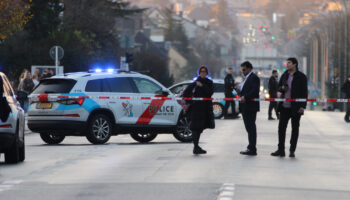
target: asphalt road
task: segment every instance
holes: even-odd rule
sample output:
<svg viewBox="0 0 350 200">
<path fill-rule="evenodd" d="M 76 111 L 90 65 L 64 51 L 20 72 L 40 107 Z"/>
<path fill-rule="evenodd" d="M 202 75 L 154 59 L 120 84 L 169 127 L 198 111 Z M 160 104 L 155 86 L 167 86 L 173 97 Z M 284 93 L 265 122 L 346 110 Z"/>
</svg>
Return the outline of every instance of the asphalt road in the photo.
<svg viewBox="0 0 350 200">
<path fill-rule="evenodd" d="M 234 120 L 216 120 L 216 130 L 206 130 L 201 139 L 201 146 L 209 152 L 206 156 L 192 156 L 192 145 L 180 143 L 171 135 L 160 135 L 152 142 L 148 144 L 140 144 L 134 141 L 127 135 L 115 136 L 105 145 L 91 145 L 84 137 L 67 137 L 62 144 L 50 146 L 43 143 L 37 134 L 26 135 L 26 159 L 24 163 L 13 165 L 4 164 L 2 155 L 0 159 L 0 200 L 24 199 L 28 200 L 73 199 L 165 200 L 199 200 L 232 199 L 243 200 L 247 199 L 258 200 L 286 199 L 290 200 L 313 199 L 317 200 L 332 199 L 350 199 L 350 124 L 346 124 L 343 120 L 343 113 L 307 111 L 301 122 L 301 132 L 295 159 L 270 157 L 270 153 L 277 149 L 277 121 L 267 121 L 266 108 L 258 114 L 258 157 L 249 157 L 240 155 L 238 151 L 245 150 L 247 143 L 247 138 L 242 119 Z M 287 143 L 289 140 L 290 130 L 288 130 Z"/>
</svg>

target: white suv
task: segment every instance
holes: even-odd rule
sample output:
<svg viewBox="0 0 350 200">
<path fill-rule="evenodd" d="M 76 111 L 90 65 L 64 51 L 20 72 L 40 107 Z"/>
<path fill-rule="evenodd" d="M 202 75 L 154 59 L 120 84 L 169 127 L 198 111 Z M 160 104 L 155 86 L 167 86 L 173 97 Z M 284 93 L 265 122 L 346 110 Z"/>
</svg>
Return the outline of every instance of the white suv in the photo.
<svg viewBox="0 0 350 200">
<path fill-rule="evenodd" d="M 151 141 L 156 137 L 158 133 L 169 133 L 174 134 L 175 138 L 183 142 L 190 142 L 192 139 L 192 135 L 189 129 L 189 121 L 183 111 L 182 107 L 176 100 L 174 95 L 160 83 L 148 76 L 133 72 L 101 72 L 97 73 L 83 72 L 72 73 L 56 76 L 42 80 L 29 97 L 31 100 L 28 113 L 28 126 L 31 131 L 40 133 L 41 138 L 48 144 L 57 144 L 63 141 L 66 136 L 86 136 L 89 141 L 94 144 L 102 144 L 107 142 L 111 135 L 124 134 L 130 134 L 133 139 L 142 143 Z"/>
<path fill-rule="evenodd" d="M 4 122 L 0 120 L 0 153 L 5 153 L 5 163 L 15 163 L 20 162 L 25 160 L 25 144 L 24 139 L 25 121 L 24 112 L 19 103 L 16 99 L 13 89 L 5 74 L 0 71 L 0 77 L 3 83 L 4 96 L 7 102 L 11 109 L 8 119 Z"/>
</svg>

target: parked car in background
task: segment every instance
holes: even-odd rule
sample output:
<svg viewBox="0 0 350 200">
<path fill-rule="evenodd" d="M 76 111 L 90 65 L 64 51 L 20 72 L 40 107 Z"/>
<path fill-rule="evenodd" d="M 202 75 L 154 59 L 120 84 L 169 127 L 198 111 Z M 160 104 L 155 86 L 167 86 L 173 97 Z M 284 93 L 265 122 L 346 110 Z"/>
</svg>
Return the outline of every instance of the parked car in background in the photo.
<svg viewBox="0 0 350 200">
<path fill-rule="evenodd" d="M 3 153 L 5 154 L 5 163 L 17 163 L 25 160 L 25 142 L 24 138 L 25 124 L 25 117 L 24 110 L 20 106 L 19 102 L 16 99 L 14 91 L 9 81 L 4 73 L 0 72 L 0 78 L 2 79 L 4 92 L 3 96 L 5 101 L 7 102 L 11 110 L 5 122 L 0 119 L 0 154 Z"/>
<path fill-rule="evenodd" d="M 224 91 L 224 80 L 222 79 L 213 79 L 214 87 L 214 93 L 212 97 L 215 98 L 225 98 Z M 224 114 L 223 109 L 224 111 L 225 101 L 223 100 L 219 100 L 221 101 L 215 100 L 213 102 L 213 110 L 215 119 L 219 119 L 223 117 Z M 188 81 L 181 82 L 169 87 L 169 90 L 173 93 L 177 95 L 185 88 L 193 82 L 193 80 L 186 80 Z M 236 113 L 238 113 L 239 112 L 238 103 L 235 104 Z M 233 91 L 233 95 L 237 95 L 236 91 Z M 230 107 L 228 113 L 232 113 L 232 111 Z"/>
</svg>

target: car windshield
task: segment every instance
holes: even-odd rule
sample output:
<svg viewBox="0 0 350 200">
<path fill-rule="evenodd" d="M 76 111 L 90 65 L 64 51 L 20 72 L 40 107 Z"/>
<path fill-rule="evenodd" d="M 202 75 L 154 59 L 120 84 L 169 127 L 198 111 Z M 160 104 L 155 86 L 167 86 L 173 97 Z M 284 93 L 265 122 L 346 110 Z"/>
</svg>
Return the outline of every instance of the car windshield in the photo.
<svg viewBox="0 0 350 200">
<path fill-rule="evenodd" d="M 42 80 L 38 86 L 36 87 L 32 93 L 32 94 L 51 93 L 69 93 L 73 87 L 76 83 L 76 81 L 71 79 L 44 79 L 46 80 Z"/>
</svg>

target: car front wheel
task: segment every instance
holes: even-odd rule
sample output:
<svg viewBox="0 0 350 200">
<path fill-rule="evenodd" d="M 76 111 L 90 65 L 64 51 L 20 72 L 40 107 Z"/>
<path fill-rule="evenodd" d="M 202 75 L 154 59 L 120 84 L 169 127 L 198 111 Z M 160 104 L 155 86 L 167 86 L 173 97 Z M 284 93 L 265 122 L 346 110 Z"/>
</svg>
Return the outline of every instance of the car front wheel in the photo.
<svg viewBox="0 0 350 200">
<path fill-rule="evenodd" d="M 175 138 L 181 142 L 192 142 L 192 131 L 190 129 L 190 120 L 188 116 L 184 115 L 182 115 L 179 120 L 177 126 L 176 132 L 173 134 Z"/>
<path fill-rule="evenodd" d="M 40 133 L 40 136 L 43 141 L 48 144 L 58 144 L 62 142 L 65 138 L 65 136 L 57 135 L 49 133 Z"/>
<path fill-rule="evenodd" d="M 157 134 L 153 133 L 133 133 L 129 135 L 135 140 L 141 143 L 147 143 L 153 140 L 157 137 Z"/>
<path fill-rule="evenodd" d="M 219 119 L 223 117 L 224 113 L 224 106 L 222 104 L 218 103 L 213 103 L 213 109 L 214 117 L 215 119 Z"/>
</svg>

